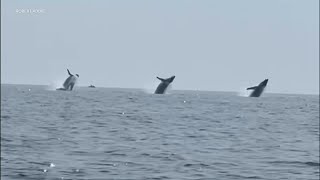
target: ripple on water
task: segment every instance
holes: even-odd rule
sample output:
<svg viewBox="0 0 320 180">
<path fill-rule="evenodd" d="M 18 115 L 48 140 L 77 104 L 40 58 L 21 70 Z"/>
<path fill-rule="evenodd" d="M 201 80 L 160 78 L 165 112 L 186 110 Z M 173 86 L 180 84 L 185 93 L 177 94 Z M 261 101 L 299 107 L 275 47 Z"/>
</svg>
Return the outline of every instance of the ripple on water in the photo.
<svg viewBox="0 0 320 180">
<path fill-rule="evenodd" d="M 227 93 L 192 91 L 175 91 L 168 95 L 150 95 L 137 90 L 98 88 L 93 91 L 86 88 L 80 88 L 73 92 L 60 92 L 44 90 L 37 86 L 31 87 L 32 91 L 23 94 L 18 91 L 12 91 L 12 87 L 1 86 L 5 90 L 1 95 L 7 102 L 1 106 L 1 178 L 10 180 L 17 179 L 29 180 L 34 179 L 141 179 L 217 179 L 221 180 L 240 179 L 319 179 L 319 100 L 319 96 L 287 95 L 277 95 L 269 94 L 262 98 L 246 98 Z M 28 89 L 28 86 L 19 89 Z"/>
</svg>

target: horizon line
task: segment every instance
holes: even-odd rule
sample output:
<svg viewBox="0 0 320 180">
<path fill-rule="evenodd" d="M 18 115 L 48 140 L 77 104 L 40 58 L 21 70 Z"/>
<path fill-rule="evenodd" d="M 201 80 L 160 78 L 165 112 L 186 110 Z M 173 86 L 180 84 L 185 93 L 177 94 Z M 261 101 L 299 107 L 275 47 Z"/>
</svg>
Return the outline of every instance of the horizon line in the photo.
<svg viewBox="0 0 320 180">
<path fill-rule="evenodd" d="M 196 91 L 213 92 L 223 92 L 238 93 L 238 91 L 234 91 L 224 90 L 223 91 L 219 90 L 220 91 L 214 90 L 206 90 L 188 89 L 173 89 L 173 91 L 177 90 L 178 91 Z M 288 93 L 270 92 L 264 92 L 267 94 L 280 94 L 297 95 L 314 95 L 319 96 L 320 93 L 316 94 L 312 93 Z M 2 83 L 1 81 L 1 85 L 25 85 L 42 86 L 49 86 L 51 85 L 43 84 L 25 84 L 7 83 Z M 126 87 L 113 87 L 99 86 L 95 88 L 111 88 L 128 89 L 146 89 L 144 88 Z M 78 87 L 87 87 L 89 86 L 82 85 L 78 85 Z"/>
</svg>

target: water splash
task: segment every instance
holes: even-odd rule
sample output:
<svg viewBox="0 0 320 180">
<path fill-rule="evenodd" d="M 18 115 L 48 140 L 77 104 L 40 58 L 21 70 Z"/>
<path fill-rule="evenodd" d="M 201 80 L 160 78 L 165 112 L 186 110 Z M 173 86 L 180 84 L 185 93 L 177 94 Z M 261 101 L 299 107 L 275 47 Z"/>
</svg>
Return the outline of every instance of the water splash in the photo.
<svg viewBox="0 0 320 180">
<path fill-rule="evenodd" d="M 153 94 L 154 93 L 156 89 L 159 84 L 160 83 L 155 81 L 144 85 L 142 90 L 146 93 L 149 94 Z"/>
<path fill-rule="evenodd" d="M 65 78 L 60 78 L 51 82 L 50 83 L 47 87 L 46 90 L 52 91 L 57 89 L 58 88 L 62 88 L 63 86 L 63 84 L 66 78 L 64 77 Z M 77 89 L 76 88 L 79 83 L 79 79 L 78 77 L 76 81 L 73 89 Z"/>
<path fill-rule="evenodd" d="M 51 162 L 49 167 L 53 168 L 54 166 L 55 168 L 55 164 L 52 163 Z"/>
<path fill-rule="evenodd" d="M 251 92 L 252 91 L 246 90 L 246 87 L 241 87 L 238 92 L 238 96 L 246 97 L 250 97 L 249 96 Z"/>
<path fill-rule="evenodd" d="M 65 80 L 60 79 L 62 80 L 56 80 L 52 82 L 47 86 L 47 90 L 52 90 L 50 91 L 55 90 L 58 88 L 61 88 L 64 81 Z"/>
</svg>

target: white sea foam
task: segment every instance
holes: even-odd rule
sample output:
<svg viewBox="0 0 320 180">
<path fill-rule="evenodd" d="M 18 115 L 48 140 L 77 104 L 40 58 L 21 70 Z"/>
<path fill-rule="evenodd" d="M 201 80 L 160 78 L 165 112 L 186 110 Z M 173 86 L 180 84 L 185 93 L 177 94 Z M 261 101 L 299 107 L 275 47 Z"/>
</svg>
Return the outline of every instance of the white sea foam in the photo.
<svg viewBox="0 0 320 180">
<path fill-rule="evenodd" d="M 246 90 L 246 87 L 241 87 L 238 92 L 238 96 L 246 97 L 250 97 L 249 96 L 251 92 L 251 90 Z"/>
<path fill-rule="evenodd" d="M 51 82 L 50 83 L 47 87 L 47 90 L 56 90 L 57 88 L 61 88 L 64 81 L 63 79 L 58 79 L 60 80 L 55 80 Z"/>
<path fill-rule="evenodd" d="M 159 82 L 153 81 L 155 82 L 151 82 L 144 85 L 142 90 L 146 93 L 149 94 L 153 94 L 159 84 Z"/>
</svg>

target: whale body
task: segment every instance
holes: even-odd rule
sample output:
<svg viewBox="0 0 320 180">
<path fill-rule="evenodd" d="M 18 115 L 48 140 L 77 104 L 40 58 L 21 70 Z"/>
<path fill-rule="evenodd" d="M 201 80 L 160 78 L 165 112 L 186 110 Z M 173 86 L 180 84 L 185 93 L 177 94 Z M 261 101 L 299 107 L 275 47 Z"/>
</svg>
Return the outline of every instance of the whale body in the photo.
<svg viewBox="0 0 320 180">
<path fill-rule="evenodd" d="M 172 76 L 172 77 L 165 79 L 157 77 L 161 82 L 158 86 L 155 92 L 155 94 L 164 94 L 166 91 L 168 86 L 172 83 L 175 78 L 175 76 Z"/>
<path fill-rule="evenodd" d="M 76 83 L 79 76 L 78 74 L 75 75 L 71 74 L 69 70 L 67 69 L 69 76 L 65 81 L 63 84 L 63 86 L 64 87 L 55 89 L 57 90 L 72 91 L 74 86 Z"/>
<path fill-rule="evenodd" d="M 253 90 L 253 91 L 250 95 L 250 97 L 260 97 L 260 96 L 263 92 L 268 82 L 268 79 L 266 79 L 257 86 L 255 86 L 247 88 L 247 90 Z"/>
</svg>

